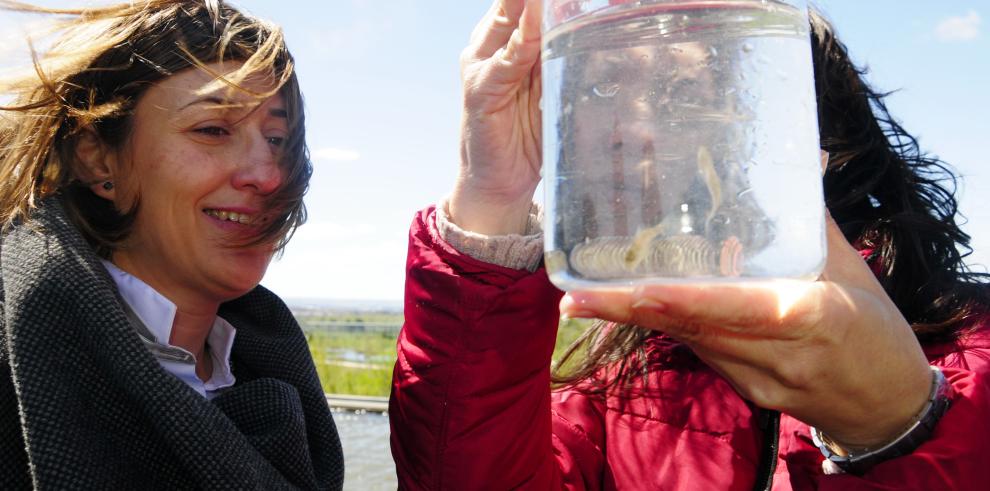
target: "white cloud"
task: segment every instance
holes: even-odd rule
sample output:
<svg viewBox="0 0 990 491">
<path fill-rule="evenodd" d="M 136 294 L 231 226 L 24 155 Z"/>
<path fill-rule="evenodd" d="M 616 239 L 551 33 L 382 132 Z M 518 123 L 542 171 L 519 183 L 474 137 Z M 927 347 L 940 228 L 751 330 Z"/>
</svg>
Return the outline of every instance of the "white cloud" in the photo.
<svg viewBox="0 0 990 491">
<path fill-rule="evenodd" d="M 328 240 L 293 249 L 294 243 L 290 242 L 285 255 L 271 264 L 262 283 L 283 298 L 377 299 L 400 300 L 404 290 L 406 243 L 402 240 L 376 235 Z"/>
<path fill-rule="evenodd" d="M 399 300 L 403 297 L 407 241 L 405 215 L 397 225 L 384 217 L 366 211 L 358 216 L 349 215 L 327 220 L 314 220 L 303 225 L 289 243 L 283 256 L 271 264 L 262 283 L 284 298 L 371 299 Z M 337 210 L 343 215 L 345 210 Z"/>
<path fill-rule="evenodd" d="M 976 11 L 970 10 L 966 15 L 949 17 L 940 21 L 935 30 L 935 35 L 938 40 L 944 42 L 955 42 L 970 41 L 979 37 L 982 20 L 980 15 Z"/>
<path fill-rule="evenodd" d="M 357 161 L 360 157 L 360 153 L 354 150 L 328 147 L 324 147 L 315 150 L 311 152 L 311 159 L 315 161 Z"/>
</svg>

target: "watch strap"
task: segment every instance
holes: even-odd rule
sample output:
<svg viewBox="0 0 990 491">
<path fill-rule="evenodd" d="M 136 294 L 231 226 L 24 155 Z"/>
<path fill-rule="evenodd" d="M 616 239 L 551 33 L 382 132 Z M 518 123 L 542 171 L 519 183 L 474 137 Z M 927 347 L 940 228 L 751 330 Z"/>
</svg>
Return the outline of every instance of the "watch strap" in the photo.
<svg viewBox="0 0 990 491">
<path fill-rule="evenodd" d="M 926 441 L 930 439 L 938 422 L 951 404 L 952 390 L 943 373 L 938 367 L 931 367 L 933 374 L 932 389 L 925 405 L 909 426 L 891 441 L 878 447 L 843 455 L 835 447 L 841 448 L 820 431 L 812 427 L 811 433 L 814 443 L 820 450 L 826 459 L 847 473 L 861 475 L 880 462 L 909 454 Z"/>
</svg>

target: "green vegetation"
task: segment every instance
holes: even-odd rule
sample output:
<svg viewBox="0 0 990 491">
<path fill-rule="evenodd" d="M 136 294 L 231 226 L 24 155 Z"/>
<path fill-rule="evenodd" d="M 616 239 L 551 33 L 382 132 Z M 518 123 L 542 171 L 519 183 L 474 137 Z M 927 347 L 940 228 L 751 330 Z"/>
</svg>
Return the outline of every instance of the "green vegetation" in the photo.
<svg viewBox="0 0 990 491">
<path fill-rule="evenodd" d="M 329 394 L 341 394 L 388 397 L 391 385 L 392 365 L 385 369 L 378 368 L 370 369 L 365 369 L 336 366 L 324 363 L 317 363 L 317 371 L 323 386 L 324 391 Z"/>
<path fill-rule="evenodd" d="M 301 324 L 305 319 L 304 329 L 308 326 L 313 326 L 325 323 L 339 324 L 356 323 L 389 324 L 400 326 L 403 320 L 402 314 L 389 312 L 304 312 L 299 314 L 299 319 Z"/>
<path fill-rule="evenodd" d="M 306 331 L 306 336 L 324 391 L 328 393 L 376 396 L 387 396 L 390 386 L 392 368 L 396 359 L 395 350 L 395 332 L 351 332 L 323 329 Z"/>
<path fill-rule="evenodd" d="M 558 362 L 570 346 L 590 325 L 592 321 L 581 319 L 565 319 L 560 322 L 557 335 L 556 343 L 552 357 L 554 363 Z"/>
<path fill-rule="evenodd" d="M 296 315 L 303 328 L 325 392 L 329 393 L 374 396 L 389 396 L 392 369 L 396 359 L 395 347 L 397 334 L 402 322 L 401 314 L 366 312 L 352 313 L 304 312 Z M 568 346 L 588 327 L 588 321 L 574 320 L 561 321 L 553 357 L 554 361 L 558 361 Z M 360 330 L 361 325 L 375 325 L 376 329 Z M 385 324 L 389 325 L 389 329 L 380 329 Z"/>
<path fill-rule="evenodd" d="M 558 330 L 556 342 L 552 359 L 554 366 L 556 366 L 572 343 L 578 339 L 591 325 L 592 321 L 584 319 L 565 319 L 560 322 Z M 583 351 L 584 347 L 564 366 L 567 370 L 574 366 L 576 361 L 580 359 L 580 355 Z"/>
<path fill-rule="evenodd" d="M 336 360 L 372 364 L 387 364 L 390 368 L 395 359 L 396 328 L 395 332 L 359 332 L 324 330 L 314 330 L 306 332 L 306 337 L 315 360 Z"/>
</svg>

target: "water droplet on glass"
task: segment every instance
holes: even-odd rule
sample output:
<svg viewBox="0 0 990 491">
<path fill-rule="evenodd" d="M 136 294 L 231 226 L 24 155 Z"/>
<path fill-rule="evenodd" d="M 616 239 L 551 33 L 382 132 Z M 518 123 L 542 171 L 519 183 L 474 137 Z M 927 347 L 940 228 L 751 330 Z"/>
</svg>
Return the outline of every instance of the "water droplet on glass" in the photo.
<svg viewBox="0 0 990 491">
<path fill-rule="evenodd" d="M 741 199 L 742 198 L 746 195 L 752 192 L 754 190 L 751 188 L 746 188 L 738 193 L 737 195 L 737 199 Z"/>
<path fill-rule="evenodd" d="M 571 103 L 567 103 L 563 109 L 563 114 L 568 115 L 572 112 L 573 108 L 573 104 Z"/>
<path fill-rule="evenodd" d="M 714 47 L 710 47 L 709 50 L 710 55 L 712 58 L 717 57 L 718 53 L 718 49 L 713 46 Z"/>
<path fill-rule="evenodd" d="M 605 82 L 594 86 L 593 91 L 597 96 L 605 98 L 612 98 L 619 92 L 620 88 L 620 84 L 616 83 L 609 82 Z"/>
<path fill-rule="evenodd" d="M 755 49 L 754 48 L 752 44 L 747 42 L 742 45 L 742 50 L 747 53 L 751 52 Z"/>
</svg>

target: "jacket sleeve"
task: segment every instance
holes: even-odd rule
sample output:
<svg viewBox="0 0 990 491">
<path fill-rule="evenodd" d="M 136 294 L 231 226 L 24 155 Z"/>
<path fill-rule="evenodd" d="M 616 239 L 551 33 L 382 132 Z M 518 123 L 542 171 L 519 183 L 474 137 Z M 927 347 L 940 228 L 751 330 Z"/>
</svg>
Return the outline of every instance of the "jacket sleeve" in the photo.
<svg viewBox="0 0 990 491">
<path fill-rule="evenodd" d="M 531 273 L 480 262 L 456 251 L 437 236 L 433 207 L 417 214 L 410 232 L 405 299 L 405 323 L 399 336 L 390 405 L 391 443 L 400 489 L 539 489 L 582 488 L 581 469 L 574 469 L 574 450 L 562 446 L 560 438 L 552 436 L 549 373 L 559 314 L 556 307 L 562 294 L 550 284 L 543 269 Z M 563 437 L 567 441 L 581 441 L 580 431 L 570 431 Z M 584 445 L 579 447 L 596 461 L 594 445 Z"/>
<path fill-rule="evenodd" d="M 4 309 L 4 294 L 2 278 L 0 278 L 0 489 L 26 489 L 32 486 L 22 432 L 17 395 L 13 383 L 8 346 Z"/>
<path fill-rule="evenodd" d="M 940 353 L 927 350 L 932 364 L 941 367 L 952 388 L 951 405 L 937 425 L 931 439 L 921 445 L 910 454 L 878 464 L 862 477 L 847 475 L 821 476 L 817 489 L 833 491 L 866 490 L 881 490 L 986 489 L 990 480 L 990 425 L 987 421 L 990 410 L 990 346 L 984 325 L 980 332 L 964 349 L 947 353 Z"/>
</svg>

